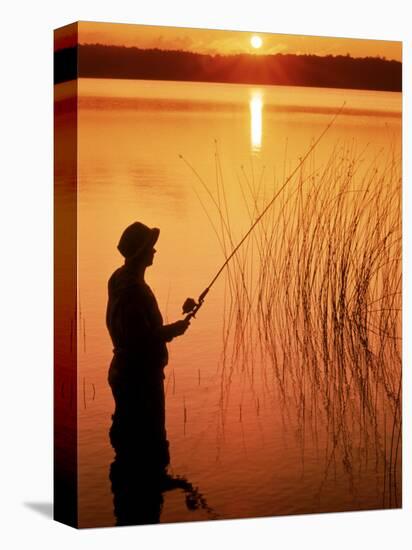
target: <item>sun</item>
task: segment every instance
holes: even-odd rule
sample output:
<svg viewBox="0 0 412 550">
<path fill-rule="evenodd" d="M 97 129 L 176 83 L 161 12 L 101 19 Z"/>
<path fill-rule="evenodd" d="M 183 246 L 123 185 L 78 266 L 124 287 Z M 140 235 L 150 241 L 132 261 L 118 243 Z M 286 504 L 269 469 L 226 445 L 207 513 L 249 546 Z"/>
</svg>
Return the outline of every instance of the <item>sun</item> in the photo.
<svg viewBox="0 0 412 550">
<path fill-rule="evenodd" d="M 258 49 L 262 46 L 262 40 L 260 36 L 255 36 L 257 35 L 253 36 L 252 36 L 250 41 L 253 48 Z"/>
</svg>

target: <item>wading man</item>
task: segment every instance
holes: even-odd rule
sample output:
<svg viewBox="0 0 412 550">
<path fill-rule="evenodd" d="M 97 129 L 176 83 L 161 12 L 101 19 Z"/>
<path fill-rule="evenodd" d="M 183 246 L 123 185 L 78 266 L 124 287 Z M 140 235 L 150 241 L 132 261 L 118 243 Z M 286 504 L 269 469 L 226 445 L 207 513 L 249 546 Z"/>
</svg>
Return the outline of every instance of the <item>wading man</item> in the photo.
<svg viewBox="0 0 412 550">
<path fill-rule="evenodd" d="M 164 369 L 168 361 L 167 343 L 187 330 L 190 321 L 182 320 L 165 326 L 155 296 L 145 281 L 145 271 L 148 266 L 152 265 L 155 252 L 154 246 L 159 236 L 159 229 L 146 227 L 143 223 L 136 222 L 126 228 L 120 239 L 118 249 L 125 259 L 124 265 L 115 271 L 110 278 L 108 285 L 108 300 L 106 322 L 114 347 L 114 356 L 110 366 L 108 378 L 115 402 L 115 411 L 112 417 L 113 422 L 110 431 L 110 440 L 115 451 L 117 464 L 125 467 L 131 464 L 149 476 L 164 473 L 169 463 L 169 453 L 165 425 Z"/>
</svg>

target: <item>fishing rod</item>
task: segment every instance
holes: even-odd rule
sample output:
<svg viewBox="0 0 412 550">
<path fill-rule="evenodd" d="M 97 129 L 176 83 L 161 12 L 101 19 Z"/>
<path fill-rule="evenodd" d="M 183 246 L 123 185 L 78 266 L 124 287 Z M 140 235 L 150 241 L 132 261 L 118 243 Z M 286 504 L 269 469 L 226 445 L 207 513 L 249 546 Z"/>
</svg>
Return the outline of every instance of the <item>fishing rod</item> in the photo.
<svg viewBox="0 0 412 550">
<path fill-rule="evenodd" d="M 337 118 L 342 112 L 346 102 L 344 102 L 341 107 L 302 158 L 295 168 L 287 178 L 282 186 L 266 206 L 237 245 L 217 272 L 209 284 L 199 296 L 197 301 L 192 298 L 187 298 L 182 307 L 182 313 L 186 314 L 185 321 L 188 321 L 193 318 L 202 306 L 206 296 L 223 271 L 242 245 L 247 239 L 254 229 L 274 203 L 277 198 L 282 192 L 290 181 L 294 176 L 328 131 L 332 126 Z"/>
</svg>

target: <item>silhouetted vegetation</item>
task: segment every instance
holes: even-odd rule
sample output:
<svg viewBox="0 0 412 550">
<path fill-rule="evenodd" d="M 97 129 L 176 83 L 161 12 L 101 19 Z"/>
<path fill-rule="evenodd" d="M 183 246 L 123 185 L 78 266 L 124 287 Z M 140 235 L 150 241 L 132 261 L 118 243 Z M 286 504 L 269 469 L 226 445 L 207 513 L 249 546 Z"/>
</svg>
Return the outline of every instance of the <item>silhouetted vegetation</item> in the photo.
<svg viewBox="0 0 412 550">
<path fill-rule="evenodd" d="M 379 156 L 367 162 L 366 149 L 360 155 L 353 143 L 337 143 L 325 164 L 320 165 L 312 152 L 286 187 L 281 188 L 278 179 L 271 180 L 263 168 L 260 174 L 242 169 L 237 183 L 251 225 L 263 210 L 274 190 L 281 189 L 277 201 L 227 267 L 224 308 L 223 349 L 220 367 L 222 422 L 229 408 L 231 388 L 237 376 L 249 384 L 247 393 L 255 396 L 257 416 L 264 393 L 280 403 L 285 425 L 289 422 L 300 440 L 303 456 L 306 445 L 319 445 L 319 463 L 324 465 L 324 479 L 318 491 L 320 495 L 328 478 L 332 477 L 340 465 L 354 487 L 368 467 L 375 468 L 382 507 L 398 507 L 401 501 L 402 395 L 401 268 L 402 254 L 401 231 L 401 160 L 395 150 L 381 151 Z M 216 148 L 216 182 L 208 182 L 192 169 L 200 187 L 199 199 L 216 235 L 224 257 L 228 257 L 239 239 L 234 213 L 227 198 L 228 191 L 219 154 Z M 266 388 L 260 394 L 254 393 L 260 379 Z"/>
<path fill-rule="evenodd" d="M 167 51 L 156 49 L 141 49 L 133 47 L 105 46 L 97 44 L 87 44 L 55 52 L 55 84 L 78 77 L 161 80 L 198 81 L 210 82 L 325 87 L 363 89 L 390 91 L 402 91 L 402 66 L 401 62 L 376 57 L 356 58 L 349 56 L 328 56 L 280 54 L 272 55 L 252 55 L 244 54 L 223 56 L 219 55 L 214 56 L 180 51 Z"/>
</svg>

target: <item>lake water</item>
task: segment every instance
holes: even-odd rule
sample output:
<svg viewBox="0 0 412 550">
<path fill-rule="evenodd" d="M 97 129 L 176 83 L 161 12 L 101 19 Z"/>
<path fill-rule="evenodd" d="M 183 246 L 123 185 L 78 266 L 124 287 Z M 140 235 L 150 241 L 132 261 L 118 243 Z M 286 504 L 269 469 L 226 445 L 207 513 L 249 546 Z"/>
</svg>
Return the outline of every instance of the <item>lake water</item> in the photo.
<svg viewBox="0 0 412 550">
<path fill-rule="evenodd" d="M 166 323 L 181 319 L 181 306 L 188 295 L 197 298 L 226 259 L 211 223 L 219 229 L 220 217 L 205 187 L 227 207 L 233 244 L 237 243 L 270 198 L 276 193 L 345 101 L 344 109 L 311 154 L 305 175 L 321 173 L 331 157 L 349 156 L 359 163 L 352 191 L 359 192 L 374 165 L 383 171 L 385 179 L 381 200 L 397 192 L 401 143 L 401 95 L 397 93 L 217 84 L 79 79 L 78 160 L 78 332 L 79 522 L 85 527 L 114 525 L 113 499 L 108 474 L 113 455 L 108 436 L 114 404 L 106 375 L 113 351 L 105 325 L 108 276 L 123 262 L 116 248 L 120 234 L 127 225 L 137 220 L 161 228 L 154 265 L 147 270 L 147 281 L 155 293 Z M 274 370 L 266 350 L 258 349 L 258 323 L 244 321 L 246 327 L 240 355 L 232 354 L 237 308 L 226 270 L 215 284 L 187 333 L 169 345 L 170 359 L 165 372 L 167 431 L 170 444 L 172 473 L 188 478 L 208 503 L 204 509 L 188 510 L 182 490 L 165 493 L 160 522 L 165 522 L 388 508 L 401 506 L 401 456 L 399 410 L 387 396 L 400 384 L 400 359 L 392 363 L 384 358 L 387 345 L 380 340 L 381 373 L 371 384 L 377 414 L 374 421 L 344 405 L 340 412 L 330 413 L 307 372 L 300 378 L 302 358 L 290 342 L 290 369 L 279 378 L 267 374 Z M 369 291 L 374 301 L 393 288 L 393 271 L 373 281 L 373 289 Z M 251 266 L 259 264 L 258 243 L 252 237 L 239 256 Z M 336 377 L 333 387 L 333 397 L 339 401 L 347 386 Z M 352 387 L 348 403 L 360 403 L 363 390 Z M 276 307 L 281 319 L 287 319 L 286 303 L 280 298 Z M 311 418 L 302 418 L 301 402 L 311 403 Z M 57 98 L 66 98 L 68 85 L 57 85 Z M 281 211 L 276 203 L 264 227 Z M 275 347 L 285 350 L 285 343 L 277 334 Z M 333 194 L 333 177 L 322 183 Z M 397 206 L 390 215 L 396 222 L 401 214 Z M 388 333 L 380 321 L 379 335 Z M 384 392 L 390 379 L 394 389 Z M 259 314 L 252 304 L 251 317 Z"/>
</svg>

